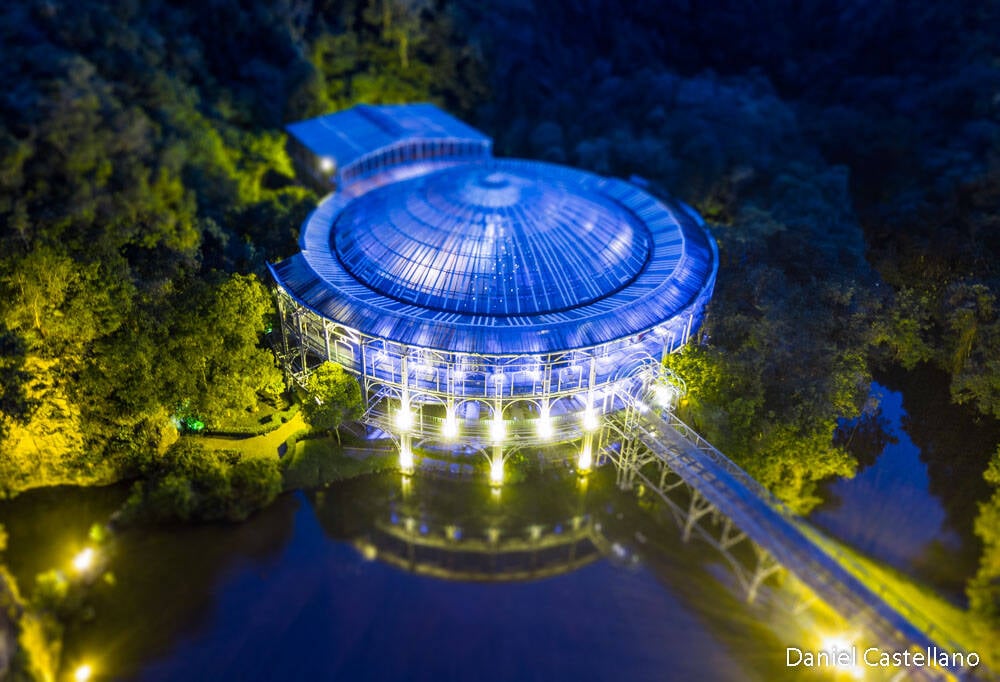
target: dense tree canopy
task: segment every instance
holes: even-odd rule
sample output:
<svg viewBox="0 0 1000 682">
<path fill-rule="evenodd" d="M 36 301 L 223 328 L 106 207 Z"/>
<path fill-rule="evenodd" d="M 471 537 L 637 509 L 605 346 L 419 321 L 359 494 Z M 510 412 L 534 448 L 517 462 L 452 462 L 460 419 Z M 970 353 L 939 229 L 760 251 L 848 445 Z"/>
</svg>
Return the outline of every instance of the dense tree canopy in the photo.
<svg viewBox="0 0 1000 682">
<path fill-rule="evenodd" d="M 857 462 L 831 439 L 839 417 L 853 415 L 864 400 L 871 365 L 932 363 L 948 372 L 953 399 L 1000 418 L 1000 122 L 997 6 L 972 0 L 914 6 L 852 0 L 626 4 L 602 0 L 565 3 L 450 0 L 281 0 L 205 3 L 26 0 L 0 8 L 0 296 L 0 491 L 66 480 L 107 480 L 149 469 L 151 453 L 165 453 L 173 440 L 171 420 L 187 416 L 217 424 L 281 390 L 279 377 L 261 341 L 272 309 L 261 279 L 264 262 L 294 252 L 297 227 L 318 197 L 297 183 L 281 130 L 282 123 L 354 104 L 429 99 L 495 135 L 497 151 L 565 162 L 606 173 L 643 176 L 699 209 L 720 244 L 721 269 L 709 318 L 697 343 L 669 361 L 690 387 L 685 415 L 735 459 L 801 511 L 815 505 L 817 480 L 853 472 Z M 997 523 L 987 504 L 977 527 L 987 539 Z M 337 424 L 346 414 L 313 414 L 316 423 Z"/>
<path fill-rule="evenodd" d="M 174 439 L 172 422 L 188 417 L 216 427 L 285 389 L 264 339 L 274 310 L 263 280 L 266 262 L 294 253 L 297 228 L 318 197 L 296 182 L 281 126 L 287 121 L 365 101 L 432 100 L 467 113 L 484 92 L 475 53 L 459 39 L 447 13 L 387 0 L 328 5 L 280 0 L 251 4 L 222 1 L 195 8 L 164 0 L 149 2 L 86 0 L 70 3 L 33 0 L 0 8 L 0 71 L 6 86 L 0 97 L 0 334 L 0 492 L 65 481 L 109 480 L 141 471 L 150 454 L 164 451 Z"/>
</svg>

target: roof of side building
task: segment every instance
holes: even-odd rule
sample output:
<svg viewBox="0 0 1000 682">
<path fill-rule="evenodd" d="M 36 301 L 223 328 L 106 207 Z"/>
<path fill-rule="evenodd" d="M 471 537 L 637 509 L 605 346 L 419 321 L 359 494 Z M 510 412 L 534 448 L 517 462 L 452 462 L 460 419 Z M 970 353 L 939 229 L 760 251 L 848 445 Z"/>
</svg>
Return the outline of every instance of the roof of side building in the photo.
<svg viewBox="0 0 1000 682">
<path fill-rule="evenodd" d="M 316 156 L 333 160 L 339 168 L 343 168 L 362 158 L 406 140 L 457 140 L 480 143 L 487 147 L 492 144 L 491 138 L 429 103 L 393 105 L 358 105 L 350 109 L 286 125 L 287 131 Z"/>
</svg>

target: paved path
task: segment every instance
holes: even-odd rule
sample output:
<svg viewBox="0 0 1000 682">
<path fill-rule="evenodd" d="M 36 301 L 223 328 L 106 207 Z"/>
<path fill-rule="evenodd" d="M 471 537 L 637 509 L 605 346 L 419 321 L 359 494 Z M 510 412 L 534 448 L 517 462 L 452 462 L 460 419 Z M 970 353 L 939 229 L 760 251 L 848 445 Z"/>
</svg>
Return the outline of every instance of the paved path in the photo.
<svg viewBox="0 0 1000 682">
<path fill-rule="evenodd" d="M 208 448 L 218 450 L 225 449 L 238 450 L 249 456 L 258 457 L 278 457 L 280 446 L 294 433 L 308 427 L 298 411 L 292 418 L 275 430 L 262 435 L 243 438 L 231 438 L 215 436 L 203 436 L 198 440 Z"/>
</svg>

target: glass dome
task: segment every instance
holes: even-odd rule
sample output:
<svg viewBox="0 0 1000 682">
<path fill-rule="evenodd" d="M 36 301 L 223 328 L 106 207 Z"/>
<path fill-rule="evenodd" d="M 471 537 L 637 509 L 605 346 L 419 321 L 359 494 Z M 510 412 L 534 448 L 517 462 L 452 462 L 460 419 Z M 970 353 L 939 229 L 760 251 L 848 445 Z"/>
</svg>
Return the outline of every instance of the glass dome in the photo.
<svg viewBox="0 0 1000 682">
<path fill-rule="evenodd" d="M 471 315 L 500 316 L 535 315 L 566 310 L 591 303 L 624 288 L 638 276 L 650 257 L 652 236 L 646 226 L 626 207 L 591 189 L 593 176 L 563 167 L 524 161 L 494 160 L 487 163 L 460 165 L 374 189 L 349 204 L 337 217 L 330 233 L 333 249 L 346 270 L 362 284 L 395 300 L 434 310 Z"/>
</svg>

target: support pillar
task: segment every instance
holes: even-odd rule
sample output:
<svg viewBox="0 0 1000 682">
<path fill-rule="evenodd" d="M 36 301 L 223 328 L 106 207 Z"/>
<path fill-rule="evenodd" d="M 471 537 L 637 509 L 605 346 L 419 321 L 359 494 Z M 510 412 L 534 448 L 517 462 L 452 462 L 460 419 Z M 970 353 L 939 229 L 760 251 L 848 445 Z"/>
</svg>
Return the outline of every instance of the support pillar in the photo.
<svg viewBox="0 0 1000 682">
<path fill-rule="evenodd" d="M 327 361 L 332 361 L 333 359 L 331 356 L 331 349 L 329 327 L 329 323 L 325 318 L 323 321 L 323 329 L 325 352 Z"/>
<path fill-rule="evenodd" d="M 781 569 L 780 564 L 765 550 L 754 544 L 757 560 L 757 565 L 749 584 L 747 598 L 747 603 L 754 603 L 758 593 L 759 588 L 766 579 Z"/>
<path fill-rule="evenodd" d="M 699 520 L 711 512 L 715 508 L 696 490 L 692 490 L 691 498 L 683 532 L 683 540 L 685 543 L 690 540 L 691 532 Z"/>
</svg>

